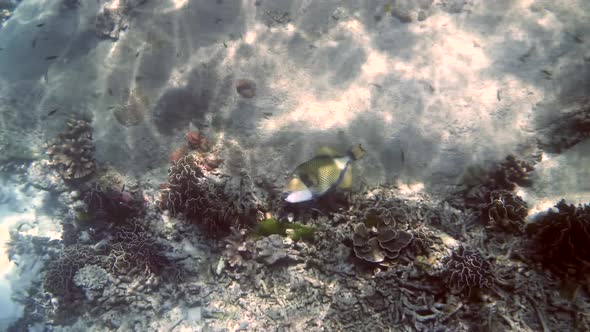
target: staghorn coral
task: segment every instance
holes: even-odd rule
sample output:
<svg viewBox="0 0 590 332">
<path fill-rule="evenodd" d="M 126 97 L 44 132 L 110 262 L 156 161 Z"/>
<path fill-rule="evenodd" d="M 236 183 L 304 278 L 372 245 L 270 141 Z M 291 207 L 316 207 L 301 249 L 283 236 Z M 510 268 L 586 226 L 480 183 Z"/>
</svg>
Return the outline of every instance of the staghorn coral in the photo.
<svg viewBox="0 0 590 332">
<path fill-rule="evenodd" d="M 538 220 L 527 225 L 527 233 L 533 237 L 533 243 L 535 247 L 535 251 L 541 254 L 541 261 L 550 267 L 556 272 L 560 274 L 575 275 L 582 275 L 587 274 L 590 269 L 590 250 L 588 246 L 590 242 L 590 205 L 587 204 L 575 206 L 572 204 L 568 205 L 564 200 L 562 200 L 555 205 L 556 211 L 551 209 Z"/>
<path fill-rule="evenodd" d="M 519 196 L 511 192 L 504 190 L 495 190 L 490 193 L 490 202 L 487 204 L 481 204 L 480 211 L 484 218 L 487 217 L 490 226 L 496 228 L 515 233 L 522 233 L 528 211 L 527 203 Z"/>
<path fill-rule="evenodd" d="M 451 255 L 443 258 L 443 269 L 442 274 L 445 281 L 453 290 L 461 292 L 466 291 L 470 291 L 474 288 L 483 289 L 492 287 L 495 282 L 495 277 L 492 271 L 492 266 L 488 261 L 484 259 L 480 252 L 471 248 L 463 246 L 459 246 L 456 250 L 452 251 Z"/>
<path fill-rule="evenodd" d="M 65 181 L 70 181 L 83 179 L 92 174 L 96 171 L 96 163 L 93 157 L 94 147 L 92 140 L 92 129 L 89 123 L 83 120 L 68 120 L 66 131 L 60 134 L 52 142 L 48 143 L 46 152 L 50 158 L 49 166 L 55 169 Z"/>
<path fill-rule="evenodd" d="M 238 197 L 230 197 L 235 193 L 231 191 L 226 191 L 222 182 L 213 180 L 206 158 L 197 153 L 190 153 L 172 164 L 169 170 L 168 183 L 160 194 L 159 207 L 163 210 L 168 210 L 174 215 L 183 214 L 189 220 L 199 224 L 212 235 L 228 235 L 231 226 L 237 227 L 252 223 L 255 219 L 257 214 L 253 209 L 253 204 L 246 204 L 252 200 L 245 192 L 237 191 Z M 237 189 L 230 186 L 229 190 Z"/>
</svg>

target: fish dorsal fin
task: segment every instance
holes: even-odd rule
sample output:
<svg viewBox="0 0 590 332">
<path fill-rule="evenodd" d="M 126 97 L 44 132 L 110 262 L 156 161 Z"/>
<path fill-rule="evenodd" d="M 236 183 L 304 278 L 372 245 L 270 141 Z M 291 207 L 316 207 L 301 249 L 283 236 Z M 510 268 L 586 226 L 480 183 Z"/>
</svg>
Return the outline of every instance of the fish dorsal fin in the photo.
<svg viewBox="0 0 590 332">
<path fill-rule="evenodd" d="M 316 156 L 334 157 L 338 157 L 342 156 L 342 153 L 340 153 L 334 149 L 330 147 L 324 146 L 320 146 L 316 151 L 315 157 Z"/>
</svg>

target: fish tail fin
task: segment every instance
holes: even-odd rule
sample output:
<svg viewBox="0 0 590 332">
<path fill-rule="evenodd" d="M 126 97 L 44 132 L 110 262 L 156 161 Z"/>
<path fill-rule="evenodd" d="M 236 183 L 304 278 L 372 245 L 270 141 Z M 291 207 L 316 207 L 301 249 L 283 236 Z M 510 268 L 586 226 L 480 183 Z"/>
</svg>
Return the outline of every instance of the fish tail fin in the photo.
<svg viewBox="0 0 590 332">
<path fill-rule="evenodd" d="M 361 158 L 366 154 L 366 150 L 363 149 L 361 145 L 362 144 L 358 144 L 356 145 L 350 149 L 349 153 L 348 153 L 352 159 L 353 160 L 357 160 Z"/>
</svg>

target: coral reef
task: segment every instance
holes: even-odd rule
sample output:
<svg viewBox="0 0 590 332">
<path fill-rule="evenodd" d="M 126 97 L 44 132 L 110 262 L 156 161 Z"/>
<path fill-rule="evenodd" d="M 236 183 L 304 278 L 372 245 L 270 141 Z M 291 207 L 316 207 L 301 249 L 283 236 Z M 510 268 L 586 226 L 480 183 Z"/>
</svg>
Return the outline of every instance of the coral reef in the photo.
<svg viewBox="0 0 590 332">
<path fill-rule="evenodd" d="M 588 246 L 590 242 L 590 205 L 586 204 L 576 206 L 572 204 L 567 204 L 564 199 L 555 205 L 556 212 L 554 209 L 550 209 L 537 220 L 527 225 L 527 232 L 533 239 L 534 251 L 538 252 L 541 256 L 541 261 L 560 274 L 579 276 L 587 275 L 590 270 L 590 250 Z"/>
<path fill-rule="evenodd" d="M 189 131 L 186 136 L 187 141 L 189 148 L 197 150 L 203 152 L 209 151 L 210 147 L 209 141 L 205 135 L 197 131 Z"/>
<path fill-rule="evenodd" d="M 238 227 L 253 223 L 256 219 L 255 203 L 249 198 L 253 198 L 235 188 L 233 192 L 239 195 L 238 199 L 232 199 L 231 192 L 225 190 L 226 184 L 214 178 L 206 159 L 200 154 L 192 152 L 173 163 L 168 172 L 168 185 L 161 191 L 159 207 L 163 210 L 168 210 L 174 215 L 183 214 L 185 218 L 202 226 L 212 235 L 228 235 L 231 226 Z"/>
<path fill-rule="evenodd" d="M 93 157 L 94 147 L 92 140 L 92 129 L 88 121 L 81 120 L 68 120 L 66 131 L 58 135 L 56 139 L 47 144 L 47 148 L 46 152 L 50 159 L 49 165 L 53 168 L 67 181 L 84 179 L 96 171 L 96 163 Z"/>
<path fill-rule="evenodd" d="M 117 222 L 121 222 L 131 217 L 138 216 L 144 211 L 143 199 L 139 198 L 137 193 L 131 192 L 125 189 L 125 184 L 122 188 L 116 189 L 111 187 L 103 188 L 97 181 L 96 183 L 83 193 L 83 200 L 87 206 L 86 213 L 90 213 L 90 217 L 105 217 L 110 221 Z"/>
<path fill-rule="evenodd" d="M 133 220 L 129 224 L 119 228 L 114 237 L 111 244 L 108 245 L 109 251 L 107 262 L 108 269 L 114 274 L 132 275 L 136 273 L 144 273 L 145 276 L 153 275 L 160 275 L 164 272 L 169 273 L 173 273 L 175 277 L 179 277 L 180 270 L 174 271 L 175 269 L 167 258 L 163 256 L 164 248 L 154 237 L 150 235 L 142 225 L 137 220 Z"/>
<path fill-rule="evenodd" d="M 502 230 L 513 233 L 522 233 L 524 230 L 525 219 L 528 214 L 528 207 L 526 202 L 519 196 L 511 192 L 504 190 L 495 190 L 490 193 L 490 201 L 488 204 L 484 204 L 480 207 L 482 216 L 487 216 L 490 226 Z"/>
<path fill-rule="evenodd" d="M 492 266 L 487 260 L 483 258 L 480 252 L 472 248 L 464 246 L 460 246 L 456 250 L 452 251 L 451 255 L 443 259 L 444 269 L 442 273 L 446 283 L 455 291 L 463 292 L 464 291 L 470 291 L 474 288 L 481 289 L 489 288 L 493 286 L 495 282 Z"/>
<path fill-rule="evenodd" d="M 391 228 L 385 227 L 368 229 L 362 222 L 354 227 L 354 234 L 353 241 L 354 251 L 357 257 L 371 263 L 378 263 L 385 264 L 384 260 L 394 260 L 398 258 L 401 252 L 413 242 L 414 236 L 410 233 L 403 230 L 397 231 Z"/>
<path fill-rule="evenodd" d="M 468 206 L 476 206 L 481 202 L 488 202 L 490 193 L 495 190 L 500 190 L 513 191 L 518 186 L 526 187 L 532 185 L 532 180 L 529 175 L 534 169 L 533 164 L 524 160 L 521 160 L 512 155 L 508 155 L 505 160 L 492 166 L 488 169 L 474 168 L 468 169 L 463 177 L 464 185 L 467 187 L 464 193 L 465 199 Z"/>
<path fill-rule="evenodd" d="M 74 276 L 73 280 L 76 286 L 80 287 L 84 292 L 87 299 L 92 300 L 98 296 L 102 295 L 102 291 L 107 285 L 111 281 L 111 277 L 105 269 L 97 265 L 87 265 L 82 268 L 78 270 Z"/>
<path fill-rule="evenodd" d="M 103 256 L 91 246 L 85 245 L 75 244 L 65 248 L 60 257 L 52 261 L 48 264 L 44 281 L 44 289 L 48 292 L 64 300 L 64 304 L 74 300 L 72 298 L 77 296 L 79 292 L 74 283 L 73 279 L 78 270 L 87 265 L 94 265 L 103 263 Z"/>
</svg>

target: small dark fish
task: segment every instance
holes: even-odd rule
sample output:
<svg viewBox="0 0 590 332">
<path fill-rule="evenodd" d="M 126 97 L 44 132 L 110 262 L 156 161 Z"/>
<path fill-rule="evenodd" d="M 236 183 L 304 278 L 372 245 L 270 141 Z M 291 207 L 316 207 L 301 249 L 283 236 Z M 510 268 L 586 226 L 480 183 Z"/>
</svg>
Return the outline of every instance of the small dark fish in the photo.
<svg viewBox="0 0 590 332">
<path fill-rule="evenodd" d="M 47 116 L 50 116 L 56 113 L 56 112 L 60 109 L 56 108 L 52 110 L 47 113 Z"/>
<path fill-rule="evenodd" d="M 497 100 L 500 101 L 501 101 L 501 91 L 499 90 L 497 90 Z"/>
<path fill-rule="evenodd" d="M 37 39 L 35 39 L 37 38 L 33 39 L 31 44 L 32 48 L 35 48 L 36 47 L 36 43 Z"/>
<path fill-rule="evenodd" d="M 267 119 L 272 116 L 273 116 L 273 113 L 269 112 L 264 112 L 263 115 L 263 117 Z"/>
<path fill-rule="evenodd" d="M 45 57 L 45 60 L 49 61 L 50 60 L 54 60 L 58 58 L 58 56 L 52 55 L 54 56 L 49 56 Z"/>
<path fill-rule="evenodd" d="M 35 26 L 37 27 L 42 27 L 46 24 L 44 23 L 40 23 Z"/>
<path fill-rule="evenodd" d="M 405 162 L 405 156 L 403 148 L 401 151 L 401 161 L 403 165 Z"/>
<path fill-rule="evenodd" d="M 113 96 L 113 92 L 111 88 L 108 88 L 108 94 L 111 96 Z"/>
<path fill-rule="evenodd" d="M 135 55 L 136 59 L 140 54 L 139 50 Z"/>
</svg>

